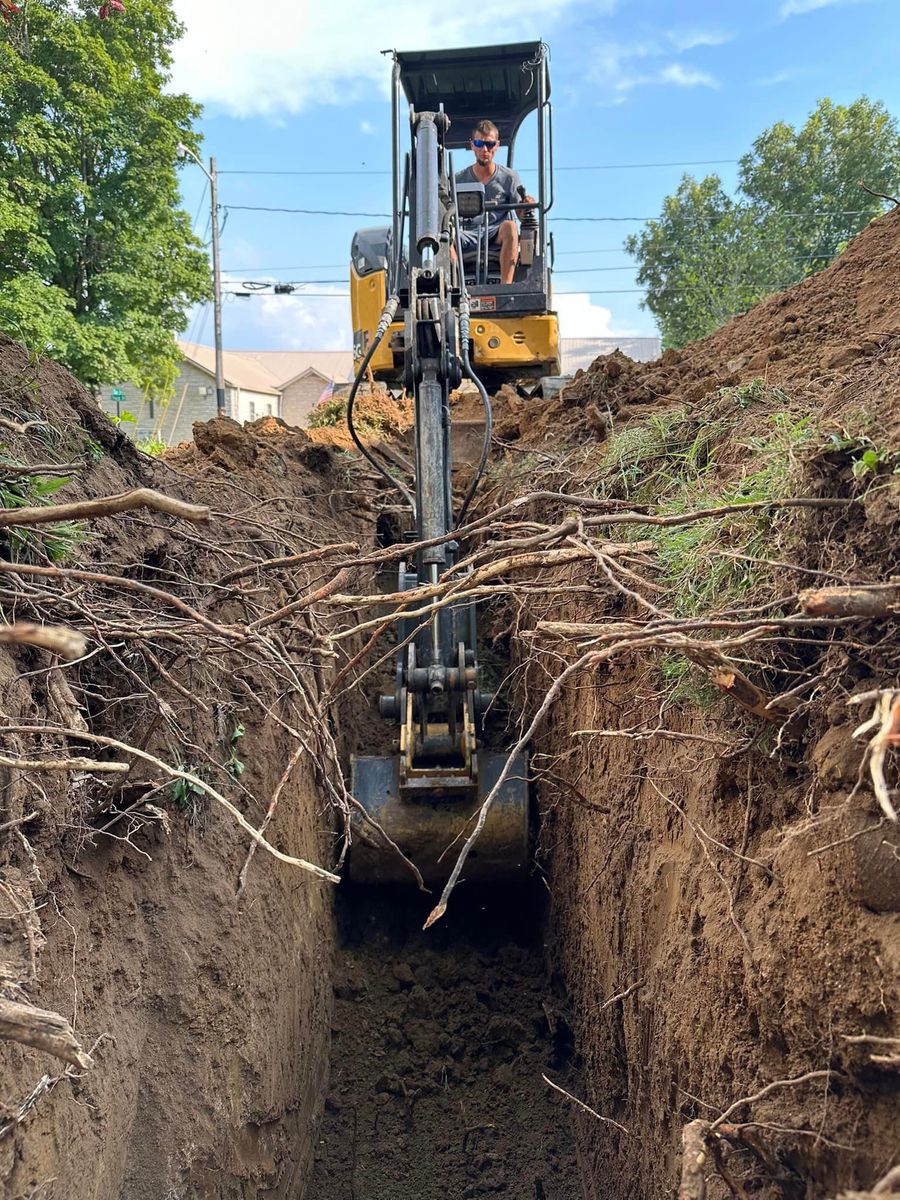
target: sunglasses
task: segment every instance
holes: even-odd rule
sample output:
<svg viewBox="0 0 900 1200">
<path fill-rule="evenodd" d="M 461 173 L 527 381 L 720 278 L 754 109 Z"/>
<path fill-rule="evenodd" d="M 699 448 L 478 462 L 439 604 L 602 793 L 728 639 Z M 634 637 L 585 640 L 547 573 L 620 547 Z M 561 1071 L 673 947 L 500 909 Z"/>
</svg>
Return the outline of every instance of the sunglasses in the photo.
<svg viewBox="0 0 900 1200">
<path fill-rule="evenodd" d="M 484 148 L 491 150 L 495 148 L 498 144 L 498 142 L 493 140 L 486 140 L 473 138 L 472 143 L 474 147 L 479 149 Z"/>
</svg>

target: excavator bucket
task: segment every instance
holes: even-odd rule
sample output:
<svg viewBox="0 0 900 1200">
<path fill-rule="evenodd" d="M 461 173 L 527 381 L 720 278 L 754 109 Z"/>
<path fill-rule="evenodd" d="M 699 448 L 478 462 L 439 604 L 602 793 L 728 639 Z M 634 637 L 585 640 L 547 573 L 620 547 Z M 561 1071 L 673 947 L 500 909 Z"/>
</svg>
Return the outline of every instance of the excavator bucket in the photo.
<svg viewBox="0 0 900 1200">
<path fill-rule="evenodd" d="M 420 871 L 426 884 L 441 884 L 447 879 L 465 838 L 470 833 L 481 804 L 496 783 L 508 758 L 506 753 L 478 752 L 479 781 L 476 795 L 471 788 L 465 791 L 442 790 L 433 784 L 419 794 L 402 793 L 398 757 L 356 757 L 353 763 L 352 792 L 364 809 Z M 483 829 L 466 862 L 463 877 L 471 881 L 508 882 L 525 877 L 529 861 L 529 791 L 527 753 L 520 753 L 514 757 L 511 768 L 491 805 Z M 382 840 L 374 826 L 355 813 L 352 820 L 353 840 L 350 855 L 350 874 L 353 881 L 365 883 L 413 883 L 408 865 Z"/>
</svg>

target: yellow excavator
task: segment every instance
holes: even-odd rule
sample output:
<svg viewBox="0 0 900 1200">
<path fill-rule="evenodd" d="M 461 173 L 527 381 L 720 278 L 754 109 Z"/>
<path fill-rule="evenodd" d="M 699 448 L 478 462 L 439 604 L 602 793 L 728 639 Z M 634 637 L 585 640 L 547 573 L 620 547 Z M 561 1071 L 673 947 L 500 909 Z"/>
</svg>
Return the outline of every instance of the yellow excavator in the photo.
<svg viewBox="0 0 900 1200">
<path fill-rule="evenodd" d="M 529 862 L 529 785 L 527 757 L 485 749 L 485 726 L 495 698 L 484 687 L 478 652 L 475 604 L 465 601 L 428 610 L 427 599 L 416 603 L 415 591 L 459 574 L 466 515 L 489 456 L 492 421 L 487 386 L 559 375 L 558 321 L 550 306 L 552 244 L 547 235 L 547 214 L 552 205 L 552 132 L 547 47 L 537 42 L 454 50 L 393 53 L 393 221 L 389 228 L 359 230 L 352 242 L 351 293 L 356 374 L 348 396 L 348 428 L 360 452 L 401 495 L 410 512 L 410 555 L 400 563 L 396 589 L 426 614 L 398 619 L 394 687 L 378 700 L 381 715 L 396 726 L 396 754 L 358 757 L 353 762 L 352 794 L 371 820 L 359 822 L 350 857 L 351 877 L 362 882 L 408 881 L 408 864 L 386 843 L 365 834 L 376 823 L 432 884 L 445 879 L 488 796 L 482 831 L 466 862 L 466 878 L 496 881 L 522 875 Z M 520 126 L 533 113 L 537 145 L 537 192 L 533 204 L 491 204 L 483 183 L 455 181 L 468 156 L 453 161 L 481 119 L 494 122 L 511 167 Z M 414 485 L 397 476 L 384 458 L 357 435 L 353 413 L 358 389 L 369 374 L 414 396 Z M 465 379 L 477 392 L 485 409 L 481 445 L 465 495 L 455 504 L 451 476 L 451 394 Z M 518 212 L 523 228 L 512 282 L 503 284 L 488 236 L 488 221 L 499 209 Z M 401 126 L 407 123 L 400 96 L 408 102 L 409 151 L 401 154 Z M 463 229 L 485 232 L 467 240 L 474 252 L 464 253 Z"/>
<path fill-rule="evenodd" d="M 486 117 L 496 125 L 508 167 L 514 167 L 518 136 L 525 120 L 535 113 L 537 178 L 536 205 L 524 216 L 519 258 L 512 284 L 500 284 L 499 259 L 486 237 L 479 240 L 475 255 L 466 255 L 465 272 L 472 321 L 469 348 L 471 363 L 487 386 L 560 375 L 558 319 L 551 305 L 552 240 L 547 235 L 547 215 L 553 205 L 552 124 L 547 47 L 540 42 L 448 50 L 393 53 L 392 94 L 393 163 L 393 223 L 390 227 L 362 229 L 354 235 L 351 251 L 350 286 L 354 357 L 357 367 L 371 345 L 388 295 L 404 287 L 410 264 L 403 237 L 421 202 L 422 172 L 417 169 L 414 126 L 411 153 L 401 152 L 402 94 L 408 102 L 411 123 L 418 112 L 442 112 L 448 125 L 442 134 L 442 152 L 457 152 L 456 172 L 471 163 L 467 150 L 474 125 Z M 368 363 L 374 378 L 392 384 L 402 383 L 407 351 L 406 323 L 402 307 Z M 489 213 L 483 213 L 485 233 Z"/>
</svg>

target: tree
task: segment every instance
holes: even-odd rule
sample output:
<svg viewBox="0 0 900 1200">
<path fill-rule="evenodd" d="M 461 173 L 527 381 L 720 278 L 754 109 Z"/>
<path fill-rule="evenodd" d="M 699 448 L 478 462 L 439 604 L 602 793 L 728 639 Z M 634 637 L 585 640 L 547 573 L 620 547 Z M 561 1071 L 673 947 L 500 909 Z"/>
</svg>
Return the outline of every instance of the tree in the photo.
<svg viewBox="0 0 900 1200">
<path fill-rule="evenodd" d="M 660 219 L 647 222 L 642 232 L 627 239 L 626 250 L 639 259 L 638 281 L 648 289 L 644 303 L 657 317 L 664 345 L 677 346 L 710 332 L 736 313 L 747 310 L 766 295 L 791 280 L 792 264 L 782 238 L 777 235 L 778 220 L 758 207 L 738 203 L 727 196 L 717 175 L 710 175 L 699 182 L 685 174 L 676 194 L 665 199 Z"/>
<path fill-rule="evenodd" d="M 198 147 L 192 126 L 200 111 L 187 96 L 166 92 L 173 45 L 181 31 L 169 0 L 131 0 L 124 18 L 100 20 L 93 0 L 29 0 L 0 32 L 0 325 L 19 339 L 63 363 L 88 385 L 127 380 L 157 392 L 169 387 L 177 368 L 176 333 L 186 327 L 186 308 L 210 294 L 209 269 L 203 245 L 192 235 L 188 216 L 179 206 L 175 150 L 179 142 Z"/>
<path fill-rule="evenodd" d="M 823 99 L 799 131 L 780 121 L 764 132 L 740 162 L 740 186 L 737 198 L 728 197 L 716 175 L 698 181 L 685 175 L 675 195 L 665 198 L 660 219 L 648 222 L 643 231 L 627 240 L 626 249 L 639 260 L 638 281 L 648 289 L 643 305 L 655 314 L 665 345 L 678 346 L 712 331 L 733 315 L 746 311 L 766 295 L 828 265 L 848 240 L 884 211 L 883 202 L 861 190 L 860 181 L 876 192 L 891 192 L 900 174 L 900 135 L 886 108 L 863 97 L 846 107 Z"/>
</svg>

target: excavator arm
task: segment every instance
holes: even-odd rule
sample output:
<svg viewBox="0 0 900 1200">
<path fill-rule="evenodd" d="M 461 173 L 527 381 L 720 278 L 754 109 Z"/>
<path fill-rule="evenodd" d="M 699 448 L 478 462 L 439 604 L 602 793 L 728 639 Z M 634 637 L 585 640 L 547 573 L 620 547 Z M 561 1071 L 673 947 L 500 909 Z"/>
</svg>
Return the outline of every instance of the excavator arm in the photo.
<svg viewBox="0 0 900 1200">
<path fill-rule="evenodd" d="M 413 608 L 424 615 L 400 618 L 394 690 L 378 698 L 381 714 L 396 726 L 396 754 L 359 757 L 353 763 L 353 794 L 369 818 L 356 820 L 357 837 L 351 851 L 351 874 L 357 880 L 385 882 L 409 880 L 408 866 L 374 831 L 379 825 L 430 882 L 445 878 L 453 862 L 441 861 L 499 775 L 507 756 L 483 750 L 484 720 L 494 697 L 481 687 L 475 606 L 470 601 L 428 606 L 435 587 L 453 570 L 460 554 L 456 536 L 488 455 L 491 422 L 489 398 L 469 362 L 469 319 L 467 290 L 450 249 L 458 240 L 460 211 L 477 217 L 483 204 L 483 190 L 477 185 L 457 194 L 445 141 L 449 119 L 442 111 L 411 113 L 411 150 L 408 161 L 409 237 L 405 269 L 401 269 L 402 255 L 394 254 L 391 292 L 374 337 L 351 389 L 347 417 L 358 448 L 394 484 L 398 482 L 357 436 L 353 423 L 353 401 L 370 360 L 400 307 L 404 312 L 404 385 L 415 398 L 415 492 L 400 487 L 413 511 L 415 552 L 399 567 L 398 592 L 409 592 Z M 494 880 L 520 874 L 528 864 L 528 768 L 523 756 L 495 799 L 476 852 L 471 855 L 467 877 Z M 466 377 L 477 387 L 486 409 L 485 440 L 473 480 L 458 510 L 454 512 L 450 444 L 450 393 Z"/>
</svg>

